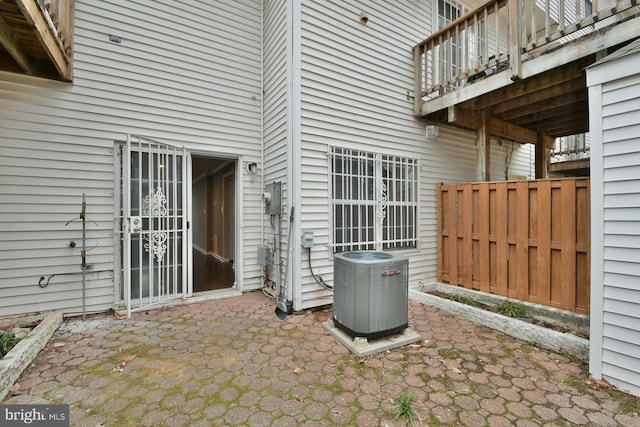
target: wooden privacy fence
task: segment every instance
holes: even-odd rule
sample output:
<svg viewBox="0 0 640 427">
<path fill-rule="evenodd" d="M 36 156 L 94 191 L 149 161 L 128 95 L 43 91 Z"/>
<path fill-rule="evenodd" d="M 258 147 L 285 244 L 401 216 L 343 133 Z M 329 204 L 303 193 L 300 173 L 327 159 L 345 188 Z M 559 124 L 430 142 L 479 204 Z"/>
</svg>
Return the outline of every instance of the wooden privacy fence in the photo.
<svg viewBox="0 0 640 427">
<path fill-rule="evenodd" d="M 589 314 L 590 288 L 590 180 L 586 178 L 573 179 L 503 182 L 438 184 L 437 192 L 438 226 L 438 280 L 445 283 L 584 314 Z"/>
</svg>

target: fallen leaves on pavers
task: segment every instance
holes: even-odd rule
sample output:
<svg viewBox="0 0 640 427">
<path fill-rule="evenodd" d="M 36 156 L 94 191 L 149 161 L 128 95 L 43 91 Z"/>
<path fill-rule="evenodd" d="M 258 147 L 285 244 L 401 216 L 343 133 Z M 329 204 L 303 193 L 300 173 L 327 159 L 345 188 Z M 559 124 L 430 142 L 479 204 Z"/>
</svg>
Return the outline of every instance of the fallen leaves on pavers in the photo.
<svg viewBox="0 0 640 427">
<path fill-rule="evenodd" d="M 111 373 L 118 373 L 123 371 L 126 365 L 137 357 L 137 355 L 131 355 L 122 360 L 118 365 L 111 370 Z"/>
<path fill-rule="evenodd" d="M 419 353 L 424 353 L 428 350 L 427 349 L 424 345 L 429 344 L 428 343 L 428 340 L 425 340 L 425 344 L 423 345 L 424 344 L 419 343 L 409 344 L 408 347 L 412 349 L 417 349 L 416 351 Z"/>
<path fill-rule="evenodd" d="M 14 396 L 18 396 L 20 393 L 19 389 L 20 391 L 21 386 L 19 383 L 15 383 L 10 389 L 11 395 Z"/>
<path fill-rule="evenodd" d="M 128 314 L 117 311 L 114 311 L 113 315 L 115 319 L 119 320 L 123 320 L 127 318 L 127 315 Z"/>
<path fill-rule="evenodd" d="M 612 389 L 613 387 L 610 382 L 609 382 L 605 379 L 595 379 L 594 377 L 590 376 L 590 380 L 586 380 L 585 383 L 590 385 L 591 383 L 592 385 L 591 380 L 597 385 L 601 387 Z"/>
<path fill-rule="evenodd" d="M 398 353 L 392 352 L 389 350 L 386 351 L 387 357 L 391 360 L 401 360 L 405 359 L 405 355 L 401 353 Z"/>
<path fill-rule="evenodd" d="M 456 374 L 461 374 L 462 372 L 461 370 L 453 366 L 450 366 L 449 369 Z"/>
</svg>

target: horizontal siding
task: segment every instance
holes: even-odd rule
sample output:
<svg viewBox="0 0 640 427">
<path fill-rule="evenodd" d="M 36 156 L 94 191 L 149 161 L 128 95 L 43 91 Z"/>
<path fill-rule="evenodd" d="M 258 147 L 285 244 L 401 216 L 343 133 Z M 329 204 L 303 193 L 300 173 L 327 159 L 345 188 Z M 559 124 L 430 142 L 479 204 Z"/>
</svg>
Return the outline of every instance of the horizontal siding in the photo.
<svg viewBox="0 0 640 427">
<path fill-rule="evenodd" d="M 286 1 L 282 0 L 266 0 L 264 4 L 264 54 L 265 58 L 264 71 L 264 141 L 263 154 L 265 166 L 264 175 L 265 182 L 282 181 L 286 178 L 287 162 L 287 141 L 288 135 L 287 118 L 289 113 L 287 99 L 289 92 L 287 85 L 287 63 L 289 59 L 287 55 L 287 21 Z"/>
<path fill-rule="evenodd" d="M 620 262 L 625 262 L 634 263 L 640 259 L 640 247 L 625 247 L 615 246 L 615 247 L 607 245 L 604 252 L 604 260 L 614 260 Z"/>
<path fill-rule="evenodd" d="M 617 388 L 632 393 L 636 395 L 640 394 L 640 387 L 637 386 L 640 384 L 640 376 L 634 371 L 622 368 L 617 364 L 612 364 L 605 362 L 603 365 L 603 371 L 607 372 L 607 377 L 612 381 Z M 613 359 L 617 355 L 605 351 L 603 354 L 605 360 Z"/>
<path fill-rule="evenodd" d="M 629 166 L 635 166 L 640 164 L 640 152 L 633 153 L 627 153 L 620 155 L 611 155 L 607 156 L 604 160 L 604 168 L 613 168 Z"/>
<path fill-rule="evenodd" d="M 66 222 L 79 216 L 83 192 L 87 198 L 87 243 L 92 249 L 86 256 L 95 269 L 87 272 L 87 311 L 100 311 L 112 307 L 116 298 L 114 290 L 114 141 L 123 141 L 127 133 L 141 134 L 211 156 L 259 161 L 261 153 L 261 2 L 257 0 L 205 3 L 193 0 L 144 3 L 119 0 L 95 2 L 83 0 L 75 2 L 74 83 L 69 84 L 5 73 L 0 74 L 0 246 L 0 313 L 7 314 L 54 309 L 77 313 L 82 305 L 81 292 L 80 254 L 68 247 L 68 241 L 81 239 L 78 221 Z M 260 183 L 245 174 L 245 181 L 235 187 L 244 193 L 242 218 L 258 225 L 261 217 Z M 241 235 L 244 240 L 245 277 L 256 286 L 260 282 L 255 270 L 255 244 L 260 238 L 260 228 L 246 227 Z M 41 277 L 49 278 L 53 274 L 46 288 L 38 286 Z M 109 42 L 110 34 L 121 37 L 121 44 Z"/>
<path fill-rule="evenodd" d="M 350 1 L 302 2 L 302 131 L 301 230 L 313 230 L 315 246 L 311 250 L 313 272 L 331 284 L 333 277 L 329 199 L 329 167 L 327 154 L 332 146 L 351 148 L 418 159 L 420 164 L 420 190 L 419 245 L 417 249 L 403 251 L 409 258 L 411 284 L 435 280 L 437 260 L 435 184 L 442 181 L 474 181 L 476 177 L 476 157 L 475 134 L 463 130 L 441 126 L 437 138 L 425 138 L 425 123 L 413 116 L 413 100 L 406 95 L 412 95 L 414 84 L 412 47 L 431 33 L 424 23 L 432 23 L 432 1 L 406 4 L 378 1 L 363 3 Z M 504 179 L 506 172 L 529 176 L 531 168 L 530 149 L 525 146 L 515 145 L 512 153 L 510 143 L 498 144 L 496 139 L 491 146 L 491 179 Z M 306 252 L 302 252 L 301 284 L 303 288 L 301 304 L 306 308 L 332 302 L 327 293 L 313 281 Z M 365 25 L 358 20 L 361 10 L 369 14 L 369 22 Z M 507 166 L 509 154 L 512 162 Z"/>
<path fill-rule="evenodd" d="M 631 328 L 627 327 L 622 328 L 618 327 L 607 326 L 604 331 L 610 342 L 605 342 L 606 349 L 615 349 L 618 351 L 615 347 L 620 347 L 622 353 L 629 355 L 633 355 L 640 351 L 640 335 L 628 335 Z"/>
<path fill-rule="evenodd" d="M 604 322 L 604 327 L 605 335 L 609 337 L 608 333 L 611 333 L 611 338 L 619 339 L 625 336 L 629 339 L 628 332 L 631 331 L 640 331 L 640 318 L 632 316 L 630 317 L 623 313 L 619 313 L 610 311 L 605 311 L 603 316 Z M 636 333 L 630 342 L 635 343 L 638 338 Z"/>
<path fill-rule="evenodd" d="M 333 270 L 330 228 L 328 163 L 327 154 L 331 145 L 419 158 L 420 147 L 416 147 L 416 133 L 422 133 L 412 116 L 412 104 L 407 99 L 406 91 L 413 88 L 411 46 L 424 37 L 406 30 L 419 27 L 430 19 L 430 6 L 406 8 L 378 1 L 367 3 L 366 8 L 354 2 L 306 2 L 302 8 L 302 156 L 301 209 L 303 213 L 301 229 L 314 231 L 315 246 L 311 251 L 311 262 L 314 272 L 331 284 Z M 301 262 L 302 306 L 309 307 L 332 301 L 311 276 L 306 253 Z M 369 23 L 365 26 L 358 21 L 361 9 L 369 14 Z M 416 270 L 421 267 L 416 262 L 411 264 Z"/>
<path fill-rule="evenodd" d="M 609 282 L 607 288 L 609 290 L 616 288 L 624 288 L 635 291 L 638 291 L 637 280 L 637 275 L 622 274 L 611 272 L 608 273 Z"/>
<path fill-rule="evenodd" d="M 640 131 L 640 96 L 637 90 L 640 84 L 640 74 L 632 77 L 602 84 L 603 198 L 604 237 L 602 235 L 604 284 L 602 305 L 603 311 L 603 326 L 602 375 L 618 387 L 640 394 L 640 290 L 637 285 L 640 281 L 640 149 L 638 139 Z"/>
<path fill-rule="evenodd" d="M 287 186 L 290 130 L 289 118 L 291 114 L 289 99 L 291 95 L 291 90 L 288 71 L 291 66 L 291 59 L 290 34 L 287 33 L 289 18 L 286 0 L 265 0 L 264 5 L 264 72 L 263 91 L 264 95 L 263 130 L 263 161 L 265 166 L 263 178 L 265 184 L 276 182 L 282 183 L 282 207 L 284 212 L 288 211 Z M 288 223 L 286 214 L 281 217 L 280 231 L 274 218 L 263 214 L 260 219 L 265 239 L 280 234 L 281 259 L 286 265 L 290 262 L 287 246 Z M 267 279 L 276 281 L 276 271 L 272 266 L 266 273 L 267 277 L 262 277 L 263 282 Z M 281 284 L 284 284 L 284 269 L 281 269 Z M 265 244 L 260 241 L 256 246 Z M 280 266 L 280 261 L 274 263 Z M 286 289 L 289 294 L 292 289 Z"/>
<path fill-rule="evenodd" d="M 640 218 L 640 208 L 632 207 L 610 207 L 605 209 L 605 221 L 618 221 L 622 222 L 629 221 L 633 221 L 637 218 Z"/>
<path fill-rule="evenodd" d="M 495 181 L 508 180 L 510 175 L 514 175 L 522 177 L 526 179 L 535 179 L 535 173 L 534 165 L 535 159 L 535 151 L 533 145 L 529 144 L 521 144 L 500 139 L 492 139 L 491 143 L 490 162 L 490 180 Z"/>
<path fill-rule="evenodd" d="M 614 249 L 618 248 L 627 249 L 636 249 L 640 248 L 640 236 L 629 235 L 611 234 L 607 234 L 604 239 L 604 243 L 606 247 Z M 633 261 L 640 259 L 636 257 Z"/>
<path fill-rule="evenodd" d="M 618 260 L 609 260 L 605 259 L 603 264 L 605 269 L 606 273 L 610 273 L 636 276 L 640 276 L 640 266 L 635 260 L 631 262 L 627 262 Z"/>
<path fill-rule="evenodd" d="M 637 194 L 633 193 L 624 193 L 620 194 L 608 194 L 604 200 L 605 208 L 613 208 L 636 207 L 640 207 L 640 199 Z"/>
<path fill-rule="evenodd" d="M 640 378 L 640 365 L 634 362 L 634 358 L 640 350 L 640 346 L 632 343 L 628 339 L 618 340 L 608 338 L 604 340 L 603 349 L 609 360 L 609 363 L 614 364 L 617 366 L 624 366 L 626 371 L 631 375 Z"/>
</svg>

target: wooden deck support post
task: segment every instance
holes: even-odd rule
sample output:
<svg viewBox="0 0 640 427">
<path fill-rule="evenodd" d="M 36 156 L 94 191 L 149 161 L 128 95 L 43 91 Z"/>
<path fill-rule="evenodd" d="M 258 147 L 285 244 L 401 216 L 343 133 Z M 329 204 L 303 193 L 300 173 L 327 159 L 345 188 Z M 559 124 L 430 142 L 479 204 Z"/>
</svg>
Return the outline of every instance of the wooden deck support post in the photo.
<svg viewBox="0 0 640 427">
<path fill-rule="evenodd" d="M 547 178 L 547 149 L 546 144 L 544 138 L 542 134 L 538 134 L 538 141 L 535 145 L 535 179 L 543 179 Z"/>
<path fill-rule="evenodd" d="M 477 152 L 477 170 L 476 181 L 490 181 L 490 143 L 491 131 L 487 114 L 483 112 L 481 119 L 481 124 L 477 131 L 477 138 L 476 142 Z"/>
</svg>

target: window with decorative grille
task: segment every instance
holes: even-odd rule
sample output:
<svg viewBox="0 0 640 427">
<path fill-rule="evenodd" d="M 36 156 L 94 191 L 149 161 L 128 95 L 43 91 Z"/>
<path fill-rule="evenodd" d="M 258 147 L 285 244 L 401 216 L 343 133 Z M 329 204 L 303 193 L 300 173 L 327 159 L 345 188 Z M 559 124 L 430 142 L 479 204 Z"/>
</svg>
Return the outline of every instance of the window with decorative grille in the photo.
<svg viewBox="0 0 640 427">
<path fill-rule="evenodd" d="M 331 193 L 331 215 L 333 227 L 333 246 L 335 252 L 358 250 L 382 250 L 412 248 L 417 246 L 418 232 L 417 218 L 419 205 L 418 194 L 418 160 L 410 158 L 335 147 L 331 147 L 330 155 Z"/>
</svg>

